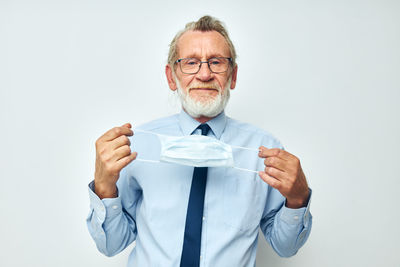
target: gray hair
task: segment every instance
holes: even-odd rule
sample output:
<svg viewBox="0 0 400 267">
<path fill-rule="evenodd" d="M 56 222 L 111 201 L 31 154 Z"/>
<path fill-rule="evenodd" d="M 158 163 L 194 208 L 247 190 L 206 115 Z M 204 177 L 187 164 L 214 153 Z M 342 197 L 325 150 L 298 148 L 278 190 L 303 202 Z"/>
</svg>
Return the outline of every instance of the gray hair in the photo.
<svg viewBox="0 0 400 267">
<path fill-rule="evenodd" d="M 207 15 L 202 17 L 198 21 L 194 22 L 190 22 L 186 24 L 185 28 L 177 33 L 171 42 L 170 45 L 168 57 L 168 63 L 172 68 L 175 62 L 178 58 L 178 48 L 177 44 L 180 38 L 185 32 L 190 31 L 199 31 L 204 32 L 211 31 L 215 31 L 219 33 L 224 37 L 227 42 L 229 47 L 232 60 L 232 65 L 236 67 L 236 59 L 237 55 L 233 44 L 229 37 L 228 33 L 222 22 L 215 18 Z"/>
</svg>

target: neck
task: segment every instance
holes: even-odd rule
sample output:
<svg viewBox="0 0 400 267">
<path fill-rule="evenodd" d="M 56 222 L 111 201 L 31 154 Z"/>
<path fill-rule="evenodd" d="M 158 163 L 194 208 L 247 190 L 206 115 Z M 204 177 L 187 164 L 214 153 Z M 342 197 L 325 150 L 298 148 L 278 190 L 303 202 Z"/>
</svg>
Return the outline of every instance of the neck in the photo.
<svg viewBox="0 0 400 267">
<path fill-rule="evenodd" d="M 207 122 L 211 120 L 212 118 L 213 120 L 213 118 L 202 116 L 198 118 L 193 118 L 202 124 Z"/>
<path fill-rule="evenodd" d="M 197 118 L 193 117 L 194 119 L 202 124 L 207 122 L 211 120 L 217 116 L 213 117 L 211 117 L 201 116 Z M 182 107 L 185 112 L 189 115 L 183 107 Z"/>
</svg>

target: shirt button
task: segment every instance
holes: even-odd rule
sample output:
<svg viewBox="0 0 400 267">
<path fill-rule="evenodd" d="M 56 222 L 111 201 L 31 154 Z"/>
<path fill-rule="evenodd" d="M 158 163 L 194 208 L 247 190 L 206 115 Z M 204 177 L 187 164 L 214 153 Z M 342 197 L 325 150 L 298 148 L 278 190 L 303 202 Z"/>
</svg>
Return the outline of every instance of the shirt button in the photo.
<svg viewBox="0 0 400 267">
<path fill-rule="evenodd" d="M 205 217 L 203 215 L 202 220 L 205 220 Z"/>
<path fill-rule="evenodd" d="M 119 207 L 117 205 L 115 205 L 111 207 L 115 210 Z"/>
<path fill-rule="evenodd" d="M 294 220 L 296 220 L 296 221 L 300 218 L 297 216 L 298 215 L 294 216 Z"/>
</svg>

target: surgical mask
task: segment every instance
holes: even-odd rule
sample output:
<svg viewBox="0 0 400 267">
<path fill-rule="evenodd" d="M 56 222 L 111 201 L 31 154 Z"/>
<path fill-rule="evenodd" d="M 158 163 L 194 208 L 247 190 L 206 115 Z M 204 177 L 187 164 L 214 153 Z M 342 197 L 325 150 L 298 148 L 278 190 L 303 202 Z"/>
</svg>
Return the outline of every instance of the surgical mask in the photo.
<svg viewBox="0 0 400 267">
<path fill-rule="evenodd" d="M 257 171 L 241 168 L 234 166 L 234 162 L 232 149 L 244 149 L 254 151 L 258 153 L 258 149 L 229 145 L 214 138 L 202 135 L 172 136 L 164 135 L 149 131 L 141 130 L 135 130 L 135 132 L 142 132 L 157 135 L 161 143 L 161 149 L 159 161 L 138 158 L 135 160 L 146 162 L 152 162 L 156 163 L 161 162 L 174 163 L 188 166 L 201 167 L 230 167 L 249 172 L 258 173 Z"/>
</svg>

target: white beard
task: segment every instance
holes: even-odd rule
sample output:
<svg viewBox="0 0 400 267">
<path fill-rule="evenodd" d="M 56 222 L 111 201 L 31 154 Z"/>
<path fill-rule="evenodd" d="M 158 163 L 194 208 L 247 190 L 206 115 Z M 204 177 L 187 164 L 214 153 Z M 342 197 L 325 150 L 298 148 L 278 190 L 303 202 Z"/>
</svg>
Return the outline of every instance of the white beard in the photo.
<svg viewBox="0 0 400 267">
<path fill-rule="evenodd" d="M 189 93 L 185 93 L 177 79 L 175 79 L 176 84 L 178 89 L 177 89 L 180 100 L 183 108 L 191 117 L 196 118 L 203 116 L 211 118 L 215 117 L 221 113 L 225 108 L 227 104 L 230 97 L 230 93 L 231 77 L 228 81 L 226 86 L 222 93 L 220 88 L 218 88 L 218 95 L 213 98 L 201 101 L 192 98 Z"/>
</svg>

